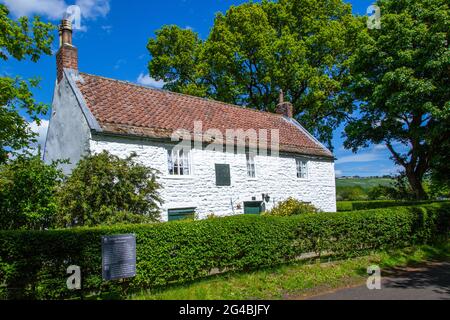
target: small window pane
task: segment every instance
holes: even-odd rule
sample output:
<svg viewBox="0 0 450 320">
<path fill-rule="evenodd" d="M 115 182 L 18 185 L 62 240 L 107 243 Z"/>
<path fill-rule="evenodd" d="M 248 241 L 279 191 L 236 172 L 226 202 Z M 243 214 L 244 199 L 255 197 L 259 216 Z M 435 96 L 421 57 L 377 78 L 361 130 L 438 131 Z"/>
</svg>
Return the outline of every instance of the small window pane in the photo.
<svg viewBox="0 0 450 320">
<path fill-rule="evenodd" d="M 247 170 L 247 176 L 250 178 L 255 178 L 256 176 L 256 170 L 255 159 L 255 155 L 253 154 L 248 153 L 246 154 Z"/>
<path fill-rule="evenodd" d="M 297 174 L 297 178 L 306 179 L 307 179 L 308 175 L 307 172 L 308 168 L 307 164 L 308 162 L 303 160 L 297 159 L 296 160 L 296 166 Z"/>
<path fill-rule="evenodd" d="M 172 175 L 174 174 L 174 165 L 173 161 L 172 152 L 171 150 L 168 150 L 168 164 L 169 174 Z"/>
<path fill-rule="evenodd" d="M 168 164 L 169 170 L 168 170 L 170 175 L 189 175 L 190 173 L 190 164 L 189 151 L 187 152 L 183 151 L 183 149 L 177 150 L 179 149 L 175 149 L 173 150 L 168 150 Z"/>
</svg>

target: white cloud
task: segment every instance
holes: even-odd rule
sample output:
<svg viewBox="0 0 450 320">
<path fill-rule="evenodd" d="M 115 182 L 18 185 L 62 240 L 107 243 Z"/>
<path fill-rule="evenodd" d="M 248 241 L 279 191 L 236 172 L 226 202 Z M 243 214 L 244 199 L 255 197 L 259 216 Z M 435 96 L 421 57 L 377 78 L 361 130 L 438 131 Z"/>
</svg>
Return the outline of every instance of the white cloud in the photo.
<svg viewBox="0 0 450 320">
<path fill-rule="evenodd" d="M 343 173 L 343 171 L 341 170 L 336 169 L 335 172 L 336 177 L 341 177 Z"/>
<path fill-rule="evenodd" d="M 100 27 L 103 29 L 101 30 L 103 30 L 108 34 L 110 34 L 112 31 L 113 27 L 110 25 L 104 25 Z"/>
<path fill-rule="evenodd" d="M 382 176 L 387 175 L 396 176 L 401 172 L 402 168 L 398 166 L 394 166 L 390 168 L 384 168 L 379 170 L 379 174 L 378 175 Z"/>
<path fill-rule="evenodd" d="M 347 156 L 345 156 L 341 158 L 336 161 L 336 164 L 351 163 L 368 162 L 377 161 L 383 159 L 382 155 L 379 153 L 365 153 L 363 154 L 358 154 Z"/>
<path fill-rule="evenodd" d="M 98 17 L 104 17 L 109 13 L 110 9 L 110 0 L 77 0 L 75 4 L 79 6 L 80 7 L 82 16 L 87 19 L 95 19 Z"/>
<path fill-rule="evenodd" d="M 158 81 L 151 77 L 147 74 L 141 73 L 138 77 L 136 81 L 139 84 L 156 88 L 161 88 L 164 86 L 165 82 L 161 80 Z"/>
<path fill-rule="evenodd" d="M 383 150 L 387 149 L 386 145 L 382 144 L 376 144 L 378 145 L 374 145 L 373 150 Z"/>
<path fill-rule="evenodd" d="M 57 20 L 62 19 L 68 5 L 64 0 L 0 0 L 3 3 L 7 6 L 13 15 L 17 17 L 22 16 L 31 16 L 37 14 L 45 17 L 51 20 Z M 104 17 L 110 12 L 110 0 L 78 0 L 74 3 L 80 7 L 82 17 L 86 19 L 95 19 L 99 17 Z"/>
<path fill-rule="evenodd" d="M 32 145 L 32 149 L 33 149 L 37 150 L 39 145 L 41 148 L 42 153 L 44 150 L 47 133 L 49 124 L 49 120 L 42 120 L 41 119 L 39 127 L 36 122 L 31 122 L 29 125 L 30 129 L 39 135 L 36 138 L 38 142 Z"/>
<path fill-rule="evenodd" d="M 116 70 L 120 69 L 121 67 L 122 66 L 126 64 L 127 62 L 127 60 L 125 59 L 120 59 L 116 61 L 116 63 L 113 68 Z"/>
<path fill-rule="evenodd" d="M 30 16 L 36 14 L 44 16 L 50 19 L 60 19 L 62 18 L 67 6 L 64 0 L 38 0 L 40 1 L 32 0 L 1 0 L 9 9 L 13 15 L 17 17 L 22 16 Z"/>
</svg>

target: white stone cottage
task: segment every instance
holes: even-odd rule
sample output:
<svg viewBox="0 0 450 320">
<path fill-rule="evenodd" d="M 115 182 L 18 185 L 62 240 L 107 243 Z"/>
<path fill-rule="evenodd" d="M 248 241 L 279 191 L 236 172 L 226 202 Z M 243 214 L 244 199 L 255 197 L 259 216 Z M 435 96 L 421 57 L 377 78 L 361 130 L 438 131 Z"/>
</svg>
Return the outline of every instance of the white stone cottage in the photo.
<svg viewBox="0 0 450 320">
<path fill-rule="evenodd" d="M 212 213 L 219 216 L 249 213 L 258 213 L 289 197 L 312 203 L 323 211 L 336 212 L 334 156 L 292 117 L 292 104 L 281 101 L 275 114 L 253 110 L 206 99 L 139 86 L 131 83 L 110 79 L 79 72 L 77 50 L 72 44 L 72 32 L 70 22 L 63 21 L 60 30 L 61 46 L 57 54 L 57 80 L 54 92 L 51 117 L 44 154 L 45 160 L 69 159 L 71 163 L 63 166 L 64 172 L 69 173 L 80 159 L 88 153 L 96 153 L 106 150 L 123 158 L 134 152 L 138 155 L 137 161 L 160 171 L 161 195 L 164 202 L 162 206 L 162 220 L 176 220 L 195 213 L 201 219 Z M 174 137 L 181 134 L 185 148 L 180 150 Z M 237 135 L 229 139 L 231 131 L 245 136 L 243 140 Z"/>
</svg>

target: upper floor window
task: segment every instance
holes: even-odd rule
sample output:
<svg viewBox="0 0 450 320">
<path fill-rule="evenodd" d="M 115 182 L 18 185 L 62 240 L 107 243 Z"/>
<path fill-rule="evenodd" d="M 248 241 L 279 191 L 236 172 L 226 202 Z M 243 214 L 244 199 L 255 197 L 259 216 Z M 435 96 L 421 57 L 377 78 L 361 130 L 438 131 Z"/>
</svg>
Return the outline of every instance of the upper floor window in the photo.
<svg viewBox="0 0 450 320">
<path fill-rule="evenodd" d="M 190 156 L 190 152 L 182 149 L 174 148 L 176 149 L 168 150 L 168 169 L 170 175 L 180 175 L 178 176 L 186 175 L 191 175 Z"/>
<path fill-rule="evenodd" d="M 247 176 L 250 178 L 256 178 L 256 172 L 255 159 L 255 155 L 251 153 L 246 153 L 247 172 Z"/>
<path fill-rule="evenodd" d="M 296 159 L 297 178 L 303 179 L 307 179 L 308 177 L 308 161 L 300 159 Z"/>
</svg>

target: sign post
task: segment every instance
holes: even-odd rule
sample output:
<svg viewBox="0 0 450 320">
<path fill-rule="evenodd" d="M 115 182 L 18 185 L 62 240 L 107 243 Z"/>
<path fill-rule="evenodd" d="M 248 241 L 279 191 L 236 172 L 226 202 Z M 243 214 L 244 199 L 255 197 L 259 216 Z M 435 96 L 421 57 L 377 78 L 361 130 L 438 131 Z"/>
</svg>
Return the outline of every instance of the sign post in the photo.
<svg viewBox="0 0 450 320">
<path fill-rule="evenodd" d="M 136 236 L 132 234 L 125 235 L 103 236 L 102 239 L 102 275 L 104 280 L 107 281 L 136 277 Z"/>
</svg>

